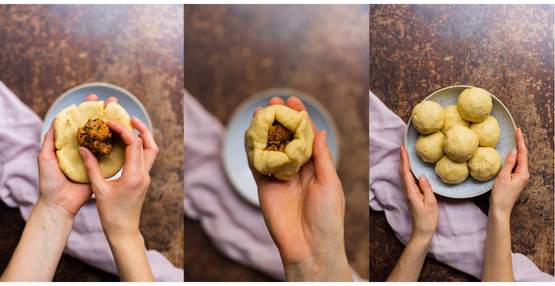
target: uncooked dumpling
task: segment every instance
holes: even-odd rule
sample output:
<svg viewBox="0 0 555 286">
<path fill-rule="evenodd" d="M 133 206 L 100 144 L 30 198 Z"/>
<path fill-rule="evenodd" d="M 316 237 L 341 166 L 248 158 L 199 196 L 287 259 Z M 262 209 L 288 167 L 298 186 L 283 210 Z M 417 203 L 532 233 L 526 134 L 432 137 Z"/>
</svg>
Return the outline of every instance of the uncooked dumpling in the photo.
<svg viewBox="0 0 555 286">
<path fill-rule="evenodd" d="M 495 147 L 499 141 L 500 135 L 500 127 L 498 121 L 492 116 L 488 116 L 485 120 L 479 123 L 475 123 L 470 126 L 471 130 L 475 132 L 478 136 L 479 140 L 479 145 L 483 147 Z"/>
<path fill-rule="evenodd" d="M 465 127 L 470 127 L 470 126 L 469 122 L 463 119 L 462 118 L 459 113 L 456 105 L 450 105 L 444 108 L 444 116 L 445 118 L 443 127 L 441 131 L 445 133 L 454 126 L 457 125 L 461 125 Z"/>
<path fill-rule="evenodd" d="M 449 184 L 457 184 L 463 182 L 468 176 L 469 171 L 466 162 L 460 163 L 450 160 L 447 156 L 443 156 L 435 165 L 435 171 L 442 181 Z"/>
<path fill-rule="evenodd" d="M 478 137 L 475 132 L 464 126 L 456 125 L 449 130 L 446 134 L 446 138 L 444 146 L 444 151 L 447 156 L 453 161 L 461 163 L 466 161 L 471 158 L 476 151 L 478 147 Z"/>
<path fill-rule="evenodd" d="M 80 183 L 88 183 L 89 179 L 83 162 L 80 155 L 77 134 L 78 129 L 86 124 L 89 119 L 100 119 L 104 121 L 115 121 L 131 131 L 130 118 L 125 109 L 115 102 L 111 102 L 104 109 L 104 103 L 101 101 L 82 102 L 78 107 L 74 105 L 67 107 L 58 114 L 54 122 L 55 136 L 55 144 L 57 157 L 60 168 L 70 180 Z M 111 154 L 97 156 L 98 161 L 101 173 L 106 178 L 111 177 L 117 173 L 123 166 L 125 158 L 125 145 L 119 140 L 113 140 Z"/>
<path fill-rule="evenodd" d="M 457 103 L 457 107 L 460 115 L 463 119 L 473 122 L 481 122 L 487 118 L 490 113 L 492 109 L 492 101 L 491 94 L 486 90 L 479 88 L 473 87 L 464 90 L 458 97 Z"/>
<path fill-rule="evenodd" d="M 430 134 L 435 132 L 440 131 L 443 126 L 444 122 L 444 118 L 443 109 L 439 104 L 433 101 L 427 100 L 416 105 L 413 110 L 412 115 L 412 123 L 419 133 L 424 134 Z"/>
<path fill-rule="evenodd" d="M 271 105 L 259 111 L 252 120 L 250 126 L 246 132 L 246 149 L 248 158 L 251 165 L 260 173 L 266 175 L 271 175 L 282 180 L 287 180 L 294 176 L 305 163 L 311 158 L 314 135 L 307 111 L 296 111 L 284 105 Z"/>
<path fill-rule="evenodd" d="M 475 179 L 481 181 L 487 181 L 496 176 L 499 171 L 501 167 L 501 158 L 498 152 L 494 148 L 488 147 L 479 147 L 477 151 L 473 157 L 468 162 L 468 167 L 469 167 L 471 176 Z"/>
<path fill-rule="evenodd" d="M 426 162 L 433 163 L 439 160 L 444 154 L 443 147 L 445 135 L 439 131 L 432 134 L 426 135 L 420 135 L 416 142 L 415 148 L 416 152 L 421 159 Z"/>
</svg>

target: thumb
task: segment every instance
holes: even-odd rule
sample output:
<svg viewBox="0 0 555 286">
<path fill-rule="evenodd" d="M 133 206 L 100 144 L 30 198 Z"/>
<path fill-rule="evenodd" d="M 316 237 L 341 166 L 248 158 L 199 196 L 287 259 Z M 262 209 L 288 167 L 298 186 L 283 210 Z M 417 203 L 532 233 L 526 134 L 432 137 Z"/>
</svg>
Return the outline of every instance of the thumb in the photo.
<svg viewBox="0 0 555 286">
<path fill-rule="evenodd" d="M 429 203 L 431 202 L 435 202 L 436 200 L 433 190 L 429 182 L 425 176 L 421 176 L 418 181 L 420 188 L 422 191 L 424 196 L 424 200 Z"/>
<path fill-rule="evenodd" d="M 517 150 L 514 148 L 513 148 L 506 158 L 505 162 L 500 172 L 500 174 L 506 175 L 510 175 L 516 163 L 517 157 Z"/>
<path fill-rule="evenodd" d="M 314 139 L 313 148 L 313 152 L 312 156 L 313 158 L 315 175 L 318 180 L 327 180 L 333 178 L 337 176 L 336 170 L 330 153 L 328 147 L 326 136 L 326 131 L 321 131 L 316 134 Z"/>
<path fill-rule="evenodd" d="M 104 177 L 102 175 L 96 158 L 88 149 L 83 147 L 79 147 L 79 151 L 87 172 L 91 185 L 95 186 L 99 186 L 105 183 Z M 93 191 L 97 188 L 93 188 L 92 187 Z"/>
</svg>

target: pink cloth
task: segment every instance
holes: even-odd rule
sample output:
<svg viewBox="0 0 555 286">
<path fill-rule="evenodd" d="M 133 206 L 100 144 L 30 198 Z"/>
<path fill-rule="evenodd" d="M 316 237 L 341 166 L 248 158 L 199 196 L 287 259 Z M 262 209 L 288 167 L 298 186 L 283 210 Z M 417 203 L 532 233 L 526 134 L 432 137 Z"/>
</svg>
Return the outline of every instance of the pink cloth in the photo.
<svg viewBox="0 0 555 286">
<path fill-rule="evenodd" d="M 38 197 L 38 180 L 37 157 L 40 147 L 40 135 L 41 121 L 39 117 L 19 100 L 4 84 L 0 81 L 0 198 L 10 207 L 18 207 L 24 219 L 28 219 L 32 208 Z M 69 237 L 65 252 L 70 255 L 110 273 L 117 274 L 117 270 L 114 263 L 112 255 L 102 229 L 94 201 L 90 201 L 80 209 L 75 218 L 72 231 Z M 183 281 L 183 270 L 175 267 L 159 252 L 152 250 L 147 250 L 147 256 L 154 274 L 157 281 Z"/>
<path fill-rule="evenodd" d="M 412 231 L 411 218 L 398 174 L 399 162 L 399 148 L 403 141 L 406 124 L 380 101 L 371 91 L 369 95 L 370 125 L 370 144 L 369 148 L 370 172 L 370 187 L 369 191 L 370 207 L 377 211 L 384 211 L 388 222 L 401 242 L 406 243 Z M 484 247 L 487 225 L 487 217 L 471 200 L 453 200 L 437 197 L 439 208 L 439 224 L 428 255 L 454 268 L 480 279 L 482 268 Z M 517 253 L 513 255 L 513 269 L 516 281 L 554 281 L 553 276 L 542 272 L 524 255 Z"/>
<path fill-rule="evenodd" d="M 224 173 L 221 152 L 223 143 L 224 129 L 220 122 L 210 114 L 190 95 L 186 93 L 184 99 L 184 116 L 185 158 L 184 179 L 185 197 L 184 201 L 185 213 L 191 219 L 199 220 L 203 228 L 219 250 L 226 256 L 238 262 L 263 272 L 276 279 L 285 280 L 283 268 L 278 250 L 269 233 L 260 210 L 242 199 L 232 188 Z M 353 277 L 357 282 L 362 280 L 353 270 Z"/>
</svg>

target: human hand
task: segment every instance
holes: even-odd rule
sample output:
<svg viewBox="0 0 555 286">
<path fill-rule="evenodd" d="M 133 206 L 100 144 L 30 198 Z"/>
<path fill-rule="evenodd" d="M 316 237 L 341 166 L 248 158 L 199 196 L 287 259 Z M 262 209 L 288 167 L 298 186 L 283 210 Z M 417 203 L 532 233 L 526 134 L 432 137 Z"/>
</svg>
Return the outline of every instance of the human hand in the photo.
<svg viewBox="0 0 555 286">
<path fill-rule="evenodd" d="M 80 146 L 79 150 L 85 165 L 87 173 L 91 182 L 91 187 L 96 199 L 96 204 L 104 231 L 109 241 L 115 241 L 121 239 L 140 236 L 139 224 L 141 209 L 150 181 L 149 172 L 159 151 L 158 147 L 147 126 L 136 118 L 131 118 L 131 125 L 140 132 L 140 137 L 135 137 L 131 132 L 121 125 L 110 120 L 107 124 L 113 133 L 118 135 L 126 145 L 122 177 L 108 182 L 102 175 L 96 157 L 86 148 Z"/>
<path fill-rule="evenodd" d="M 304 165 L 294 177 L 286 181 L 259 174 L 255 169 L 251 167 L 258 189 L 260 205 L 266 224 L 279 250 L 288 280 L 352 280 L 351 271 L 347 261 L 344 243 L 344 198 L 342 186 L 335 169 L 327 144 L 325 131 L 316 132 L 313 124 L 316 135 L 314 139 L 312 159 Z M 272 98 L 269 104 L 285 104 L 289 107 L 298 111 L 307 110 L 302 102 L 296 97 L 290 97 L 286 104 L 281 98 Z"/>
<path fill-rule="evenodd" d="M 73 218 L 80 208 L 90 199 L 92 192 L 89 184 L 84 184 L 76 183 L 67 178 L 60 168 L 57 160 L 54 136 L 54 129 L 52 124 L 44 139 L 43 144 L 38 157 L 39 175 L 39 190 L 40 192 L 39 201 L 55 209 L 60 210 L 66 215 Z M 98 100 L 97 95 L 91 94 L 86 97 L 85 101 L 94 101 Z M 116 97 L 111 97 L 106 100 L 106 104 L 117 101 Z"/>
<path fill-rule="evenodd" d="M 517 146 L 518 149 L 513 149 L 508 155 L 503 166 L 494 182 L 490 199 L 490 211 L 492 210 L 506 216 L 510 216 L 513 207 L 519 196 L 529 182 L 528 157 L 528 151 L 525 143 L 523 134 L 521 129 L 517 127 L 515 134 Z"/>
<path fill-rule="evenodd" d="M 426 177 L 422 176 L 418 179 L 418 185 L 416 182 L 410 169 L 410 162 L 406 148 L 403 144 L 400 149 L 401 161 L 399 172 L 403 186 L 403 190 L 409 203 L 409 208 L 411 213 L 413 232 L 412 230 L 411 240 L 418 240 L 429 244 L 437 228 L 438 222 L 438 207 L 436 199 L 431 186 Z"/>
</svg>

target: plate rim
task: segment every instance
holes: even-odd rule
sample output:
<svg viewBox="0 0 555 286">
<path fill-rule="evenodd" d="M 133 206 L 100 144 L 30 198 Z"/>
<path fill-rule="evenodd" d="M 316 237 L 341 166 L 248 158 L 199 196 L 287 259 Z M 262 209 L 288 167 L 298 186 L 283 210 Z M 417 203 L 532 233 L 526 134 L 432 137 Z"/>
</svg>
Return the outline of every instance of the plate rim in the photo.
<svg viewBox="0 0 555 286">
<path fill-rule="evenodd" d="M 259 201 L 254 201 L 241 192 L 235 179 L 231 174 L 230 166 L 226 162 L 225 158 L 226 150 L 226 143 L 228 136 L 230 133 L 229 129 L 230 125 L 238 115 L 239 111 L 243 109 L 252 102 L 254 102 L 271 96 L 278 93 L 287 94 L 291 94 L 290 96 L 298 96 L 302 101 L 306 101 L 317 108 L 322 115 L 329 123 L 331 128 L 335 134 L 337 150 L 336 158 L 333 165 L 337 166 L 340 161 L 341 141 L 339 134 L 339 130 L 335 121 L 326 107 L 313 96 L 297 89 L 281 87 L 272 87 L 270 88 L 264 89 L 255 93 L 242 102 L 235 108 L 225 126 L 223 141 L 222 151 L 220 157 L 224 168 L 224 172 L 228 180 L 231 184 L 234 192 L 239 194 L 241 198 L 242 198 L 250 204 L 260 209 Z"/>
<path fill-rule="evenodd" d="M 431 93 L 419 102 L 419 103 L 429 99 L 431 97 L 437 93 L 441 92 L 448 89 L 461 88 L 466 88 L 464 89 L 473 88 L 480 88 L 475 86 L 469 85 L 453 85 L 445 87 L 436 90 Z M 489 186 L 488 188 L 479 192 L 473 194 L 457 196 L 448 196 L 442 193 L 439 193 L 433 190 L 434 193 L 447 198 L 460 199 L 464 199 L 476 197 L 486 193 L 492 189 Z M 495 99 L 508 114 L 512 125 L 514 130 L 516 130 L 516 124 L 512 115 L 510 111 L 502 101 L 487 89 L 484 89 Z M 405 129 L 404 140 L 405 147 L 407 143 L 408 132 L 412 122 L 412 111 Z M 411 160 L 410 165 L 411 172 L 414 176 L 413 165 L 414 164 Z M 515 143 L 513 139 L 513 147 L 514 149 Z"/>
</svg>

